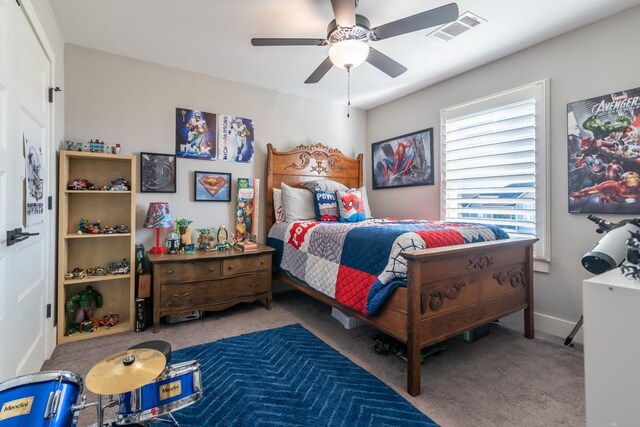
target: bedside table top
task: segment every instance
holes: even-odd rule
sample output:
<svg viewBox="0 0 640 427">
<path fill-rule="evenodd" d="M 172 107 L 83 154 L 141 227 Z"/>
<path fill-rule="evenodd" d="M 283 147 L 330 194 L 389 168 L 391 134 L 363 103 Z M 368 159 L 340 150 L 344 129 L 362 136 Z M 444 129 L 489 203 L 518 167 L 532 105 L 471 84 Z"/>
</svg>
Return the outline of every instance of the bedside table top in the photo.
<svg viewBox="0 0 640 427">
<path fill-rule="evenodd" d="M 177 262 L 204 259 L 221 259 L 234 257 L 268 253 L 274 252 L 276 250 L 271 247 L 259 244 L 257 250 L 251 251 L 243 251 L 234 247 L 228 250 L 212 251 L 201 251 L 199 250 L 192 254 L 152 254 L 147 252 L 148 260 L 153 263 L 172 262 Z"/>
</svg>

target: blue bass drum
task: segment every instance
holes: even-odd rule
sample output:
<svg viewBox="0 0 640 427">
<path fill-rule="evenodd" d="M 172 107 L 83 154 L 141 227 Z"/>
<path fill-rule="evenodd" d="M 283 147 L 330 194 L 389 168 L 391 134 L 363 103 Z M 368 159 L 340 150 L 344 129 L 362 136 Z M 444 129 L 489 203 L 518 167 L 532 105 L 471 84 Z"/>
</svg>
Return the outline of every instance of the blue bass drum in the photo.
<svg viewBox="0 0 640 427">
<path fill-rule="evenodd" d="M 152 382 L 136 390 L 119 395 L 119 407 L 116 424 L 127 424 L 147 421 L 186 407 L 201 399 L 203 395 L 201 381 L 200 365 L 198 361 L 188 361 L 168 366 L 162 374 Z"/>
<path fill-rule="evenodd" d="M 78 396 L 82 392 L 83 386 L 82 379 L 74 373 L 65 371 L 49 371 L 20 376 L 0 383 L 0 427 L 71 427 L 76 425 L 77 419 L 77 413 L 74 409 Z"/>
</svg>

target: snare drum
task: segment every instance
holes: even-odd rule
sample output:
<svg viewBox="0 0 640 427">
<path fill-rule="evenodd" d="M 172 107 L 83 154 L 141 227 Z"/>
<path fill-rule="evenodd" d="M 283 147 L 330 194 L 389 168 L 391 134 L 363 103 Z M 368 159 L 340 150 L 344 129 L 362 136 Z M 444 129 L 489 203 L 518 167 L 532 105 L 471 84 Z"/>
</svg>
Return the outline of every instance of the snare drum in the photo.
<svg viewBox="0 0 640 427">
<path fill-rule="evenodd" d="M 77 399 L 83 388 L 82 379 L 74 373 L 65 371 L 49 371 L 20 376 L 0 383 L 0 427 L 17 427 L 21 426 L 40 427 L 68 427 L 75 426 L 77 419 L 73 406 L 77 403 Z"/>
<path fill-rule="evenodd" d="M 146 421 L 186 407 L 202 398 L 202 392 L 200 366 L 199 361 L 190 361 L 167 366 L 162 374 L 152 382 L 134 391 L 120 394 L 119 399 L 119 407 L 117 418 L 117 424 L 126 424 Z"/>
</svg>

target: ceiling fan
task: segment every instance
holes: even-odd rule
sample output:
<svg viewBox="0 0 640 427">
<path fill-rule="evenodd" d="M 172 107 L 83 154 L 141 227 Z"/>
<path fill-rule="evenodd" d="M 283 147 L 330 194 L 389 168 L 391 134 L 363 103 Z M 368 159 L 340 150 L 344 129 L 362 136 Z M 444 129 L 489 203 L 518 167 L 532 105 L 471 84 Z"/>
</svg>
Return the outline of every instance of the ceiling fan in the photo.
<svg viewBox="0 0 640 427">
<path fill-rule="evenodd" d="M 349 70 L 359 65 L 365 61 L 394 78 L 404 73 L 407 68 L 379 51 L 368 45 L 368 41 L 377 41 L 451 22 L 458 18 L 458 8 L 456 3 L 452 3 L 378 26 L 370 29 L 370 22 L 366 17 L 356 14 L 355 10 L 359 0 L 331 0 L 335 18 L 328 24 L 326 39 L 302 38 L 251 38 L 252 46 L 330 46 L 329 55 L 313 72 L 304 83 L 316 83 L 330 70 L 333 65 Z"/>
</svg>

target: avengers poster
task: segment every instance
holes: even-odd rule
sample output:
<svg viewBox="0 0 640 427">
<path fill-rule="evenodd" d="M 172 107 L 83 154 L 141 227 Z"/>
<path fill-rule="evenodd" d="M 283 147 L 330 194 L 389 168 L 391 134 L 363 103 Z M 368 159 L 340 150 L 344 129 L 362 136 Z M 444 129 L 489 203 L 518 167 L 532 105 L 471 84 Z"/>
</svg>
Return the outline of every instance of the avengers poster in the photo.
<svg viewBox="0 0 640 427">
<path fill-rule="evenodd" d="M 433 127 L 372 144 L 372 167 L 373 189 L 390 188 L 421 185 L 434 185 L 433 156 Z"/>
<path fill-rule="evenodd" d="M 568 123 L 568 161 L 569 213 L 636 214 L 640 213 L 640 87 L 571 103 L 567 105 Z"/>
<path fill-rule="evenodd" d="M 184 158 L 210 160 L 215 160 L 217 155 L 216 150 L 216 114 L 201 111 L 182 108 L 176 108 L 176 156 Z"/>
</svg>

